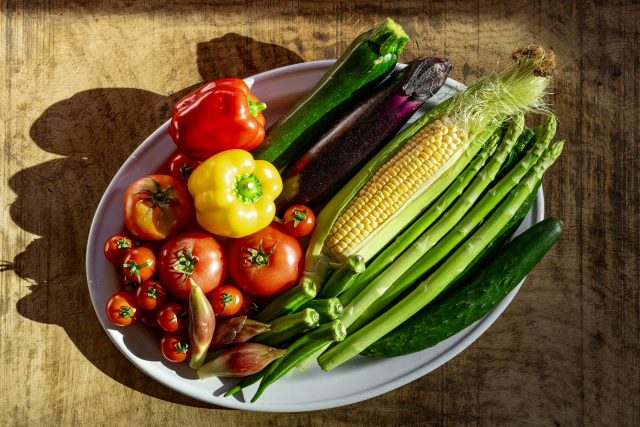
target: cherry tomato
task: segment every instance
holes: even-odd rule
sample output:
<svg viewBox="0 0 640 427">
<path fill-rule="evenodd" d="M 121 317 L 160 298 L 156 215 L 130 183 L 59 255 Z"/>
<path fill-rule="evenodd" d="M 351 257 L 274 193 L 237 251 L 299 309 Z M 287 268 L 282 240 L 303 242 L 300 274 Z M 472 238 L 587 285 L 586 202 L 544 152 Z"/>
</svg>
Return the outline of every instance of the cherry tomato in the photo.
<svg viewBox="0 0 640 427">
<path fill-rule="evenodd" d="M 140 283 L 151 278 L 157 267 L 156 257 L 152 251 L 144 247 L 137 247 L 129 251 L 123 260 L 123 269 L 125 276 L 135 282 Z"/>
<path fill-rule="evenodd" d="M 157 323 L 162 329 L 168 332 L 174 332 L 184 328 L 187 324 L 188 320 L 188 314 L 185 306 L 177 302 L 170 302 L 163 305 L 157 312 Z"/>
<path fill-rule="evenodd" d="M 121 326 L 127 326 L 133 323 L 138 317 L 141 309 L 136 301 L 134 296 L 127 292 L 120 291 L 110 297 L 106 305 L 106 313 L 109 319 L 115 324 Z"/>
<path fill-rule="evenodd" d="M 190 354 L 190 350 L 189 339 L 186 331 L 182 330 L 175 332 L 167 332 L 162 335 L 160 342 L 162 352 L 166 359 L 173 362 L 180 362 L 185 360 Z"/>
<path fill-rule="evenodd" d="M 192 278 L 208 297 L 224 280 L 227 270 L 226 256 L 221 246 L 211 235 L 201 232 L 189 232 L 177 235 L 167 241 L 160 250 L 158 258 L 158 264 L 160 280 L 169 291 L 179 299 L 188 300 L 191 289 L 188 278 Z"/>
<path fill-rule="evenodd" d="M 136 290 L 135 297 L 136 295 L 136 300 L 142 309 L 149 310 L 156 310 L 166 303 L 167 295 L 166 291 L 161 283 L 154 280 L 148 280 L 141 283 Z"/>
<path fill-rule="evenodd" d="M 211 296 L 211 303 L 215 313 L 225 316 L 233 316 L 241 309 L 243 297 L 239 289 L 234 286 L 228 285 L 224 285 L 215 289 Z"/>
<path fill-rule="evenodd" d="M 186 222 L 189 216 L 190 208 L 187 192 L 183 185 L 171 176 L 156 174 L 139 179 L 130 185 L 125 194 L 124 203 L 124 211 L 125 225 L 137 237 L 150 240 L 163 240 L 175 234 Z"/>
<path fill-rule="evenodd" d="M 240 309 L 237 314 L 241 316 L 246 316 L 252 318 L 255 316 L 262 306 L 261 304 L 260 297 L 253 295 L 241 290 L 242 296 L 242 304 Z"/>
<path fill-rule="evenodd" d="M 169 174 L 175 178 L 183 184 L 186 185 L 191 174 L 194 169 L 202 163 L 201 161 L 194 160 L 179 152 L 174 155 L 171 159 L 169 165 Z"/>
<path fill-rule="evenodd" d="M 303 255 L 302 248 L 298 240 L 285 232 L 284 227 L 273 221 L 269 226 L 253 234 L 234 240 L 229 250 L 229 271 L 236 284 L 250 294 L 262 296 L 271 295 L 285 290 L 295 284 L 302 270 L 303 264 Z"/>
<path fill-rule="evenodd" d="M 140 320 L 146 325 L 150 327 L 156 327 L 158 326 L 157 317 L 157 312 L 154 310 L 146 310 L 142 309 L 141 312 L 140 316 Z"/>
<path fill-rule="evenodd" d="M 293 236 L 301 237 L 310 234 L 315 226 L 315 216 L 309 208 L 303 205 L 294 205 L 285 211 L 283 218 L 283 224 L 286 231 Z"/>
<path fill-rule="evenodd" d="M 122 265 L 122 261 L 125 256 L 133 247 L 133 243 L 131 239 L 125 235 L 121 234 L 117 234 L 112 236 L 105 242 L 104 251 L 105 256 L 110 263 L 117 265 Z"/>
</svg>

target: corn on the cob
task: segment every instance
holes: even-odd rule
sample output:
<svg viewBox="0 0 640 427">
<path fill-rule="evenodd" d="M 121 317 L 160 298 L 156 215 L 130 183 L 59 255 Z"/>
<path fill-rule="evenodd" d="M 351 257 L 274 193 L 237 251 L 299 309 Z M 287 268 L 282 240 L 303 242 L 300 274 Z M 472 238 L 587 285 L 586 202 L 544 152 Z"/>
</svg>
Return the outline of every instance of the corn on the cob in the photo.
<svg viewBox="0 0 640 427">
<path fill-rule="evenodd" d="M 353 249 L 402 207 L 416 192 L 455 152 L 463 146 L 466 135 L 461 131 L 445 116 L 426 125 L 418 132 L 380 169 L 348 204 L 343 211 L 328 236 L 327 243 L 334 255 L 338 256 L 347 249 Z"/>
</svg>

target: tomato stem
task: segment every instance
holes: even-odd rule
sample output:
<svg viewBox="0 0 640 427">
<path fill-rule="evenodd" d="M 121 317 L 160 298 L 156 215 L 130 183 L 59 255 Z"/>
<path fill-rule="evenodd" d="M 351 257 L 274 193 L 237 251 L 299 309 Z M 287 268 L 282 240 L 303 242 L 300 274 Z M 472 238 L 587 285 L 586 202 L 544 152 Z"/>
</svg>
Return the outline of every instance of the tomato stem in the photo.
<svg viewBox="0 0 640 427">
<path fill-rule="evenodd" d="M 224 307 L 221 314 L 223 314 L 225 313 L 228 306 L 233 300 L 232 295 L 228 293 L 223 293 L 221 300 L 224 304 Z"/>
<path fill-rule="evenodd" d="M 258 249 L 248 248 L 246 249 L 251 255 L 245 260 L 257 268 L 269 265 L 269 257 L 275 250 L 277 246 L 278 242 L 277 240 L 270 252 L 265 252 L 262 247 L 263 243 L 263 238 L 261 238 Z"/>
<path fill-rule="evenodd" d="M 136 320 L 137 319 L 133 316 L 132 307 L 128 306 L 123 306 L 119 308 L 119 313 L 122 319 L 125 319 L 130 318 L 134 320 Z"/>
<path fill-rule="evenodd" d="M 188 350 L 189 344 L 185 341 L 178 341 L 176 344 L 176 350 L 181 353 L 185 355 Z"/>
<path fill-rule="evenodd" d="M 117 247 L 117 249 L 125 249 L 129 247 L 130 245 L 126 238 L 124 237 L 116 241 Z"/>
<path fill-rule="evenodd" d="M 160 295 L 166 294 L 167 293 L 158 290 L 156 284 L 154 284 L 152 288 L 148 288 L 148 297 L 152 299 L 157 299 L 157 296 Z"/>
<path fill-rule="evenodd" d="M 266 109 L 267 107 L 266 103 L 261 102 L 257 102 L 251 101 L 248 97 L 247 99 L 248 103 L 250 112 L 254 117 L 257 117 L 257 114 L 262 110 Z"/>
<path fill-rule="evenodd" d="M 174 319 L 179 320 L 183 323 L 185 323 L 183 319 L 187 316 L 188 312 L 187 314 L 186 310 L 182 310 L 178 309 L 174 318 Z"/>
<path fill-rule="evenodd" d="M 186 163 L 179 169 L 181 173 L 181 177 L 183 178 L 187 176 L 190 176 L 194 168 L 189 166 L 188 163 Z"/>
<path fill-rule="evenodd" d="M 174 270 L 182 273 L 185 275 L 183 280 L 181 284 L 185 283 L 189 275 L 193 274 L 194 270 L 194 266 L 199 262 L 199 258 L 192 254 L 190 247 L 188 247 L 179 251 L 178 251 L 176 255 L 177 259 L 173 266 Z"/>
<path fill-rule="evenodd" d="M 163 190 L 160 184 L 154 179 L 148 176 L 146 177 L 156 184 L 156 189 L 154 190 L 144 189 L 135 194 L 145 193 L 149 196 L 145 198 L 138 201 L 138 203 L 146 201 L 152 201 L 152 206 L 148 210 L 144 217 L 146 217 L 156 206 L 160 207 L 161 211 L 160 217 L 162 217 L 165 208 L 167 204 L 173 203 L 180 206 L 179 200 L 169 197 L 169 193 L 176 187 L 177 183 L 174 179 L 174 185 L 168 188 Z"/>
<path fill-rule="evenodd" d="M 293 220 L 294 222 L 294 228 L 296 228 L 300 222 L 305 221 L 306 219 L 306 214 L 308 211 L 308 209 L 301 211 L 294 207 L 292 213 L 291 217 L 286 220 L 285 223 L 289 222 Z"/>
<path fill-rule="evenodd" d="M 249 311 L 254 314 L 258 312 L 259 311 L 259 307 L 257 303 L 254 302 L 250 304 L 248 308 Z"/>
<path fill-rule="evenodd" d="M 129 277 L 125 276 L 126 280 L 126 283 L 125 283 L 120 287 L 125 291 L 133 294 L 138 285 L 138 282 L 132 281 Z"/>
<path fill-rule="evenodd" d="M 151 262 L 148 262 L 144 264 L 139 265 L 133 260 L 129 260 L 131 261 L 127 264 L 123 264 L 123 268 L 124 267 L 129 269 L 129 278 L 130 278 L 135 274 L 137 278 L 139 283 L 142 281 L 140 275 L 140 270 L 149 266 Z"/>
</svg>

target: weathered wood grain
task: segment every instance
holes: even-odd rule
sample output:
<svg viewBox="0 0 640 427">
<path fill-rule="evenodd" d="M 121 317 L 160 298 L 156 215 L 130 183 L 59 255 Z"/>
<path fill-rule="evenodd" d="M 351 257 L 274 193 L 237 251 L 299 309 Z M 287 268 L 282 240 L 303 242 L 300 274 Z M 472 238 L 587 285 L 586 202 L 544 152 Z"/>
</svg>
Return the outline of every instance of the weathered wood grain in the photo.
<svg viewBox="0 0 640 427">
<path fill-rule="evenodd" d="M 248 2 L 133 1 L 62 2 L 0 1 L 0 195 L 0 416 L 4 425 L 157 425 L 171 419 L 172 424 L 293 426 L 531 425 L 640 425 L 639 175 L 640 7 L 634 2 L 468 1 L 260 1 Z M 387 394 L 341 409 L 301 414 L 261 414 L 221 409 L 183 396 L 146 377 L 120 354 L 100 327 L 86 289 L 84 255 L 91 218 L 105 188 L 127 156 L 169 116 L 174 102 L 204 81 L 231 75 L 242 77 L 289 64 L 337 57 L 355 36 L 390 15 L 412 36 L 401 60 L 434 54 L 448 57 L 454 65 L 451 77 L 465 82 L 507 56 L 514 47 L 531 42 L 554 48 L 559 58 L 551 102 L 559 121 L 558 137 L 568 141 L 561 158 L 544 177 L 546 212 L 563 220 L 566 228 L 560 242 L 532 273 L 515 300 L 488 332 L 455 359 L 419 380 Z"/>
</svg>

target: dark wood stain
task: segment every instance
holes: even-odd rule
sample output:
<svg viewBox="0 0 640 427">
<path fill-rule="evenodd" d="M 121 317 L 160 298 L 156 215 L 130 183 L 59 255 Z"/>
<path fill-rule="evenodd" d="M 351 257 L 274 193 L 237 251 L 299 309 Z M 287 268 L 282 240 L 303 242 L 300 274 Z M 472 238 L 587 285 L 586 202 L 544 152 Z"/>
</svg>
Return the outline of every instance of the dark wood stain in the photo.
<svg viewBox="0 0 640 427">
<path fill-rule="evenodd" d="M 169 419 L 177 425 L 354 426 L 494 426 L 625 426 L 640 425 L 640 164 L 640 6 L 635 1 L 461 1 L 261 1 L 189 2 L 60 1 L 0 2 L 0 203 L 4 208 L 0 216 L 0 410 L 4 425 L 40 425 L 159 424 Z M 298 414 L 266 414 L 224 410 L 186 397 L 151 380 L 124 358 L 106 336 L 93 311 L 86 285 L 84 255 L 90 222 L 106 186 L 135 147 L 167 119 L 175 102 L 207 80 L 229 76 L 243 77 L 298 62 L 336 58 L 352 39 L 388 15 L 405 27 L 412 37 L 400 59 L 407 61 L 420 56 L 447 56 L 454 65 L 451 77 L 465 82 L 520 45 L 533 42 L 554 49 L 559 60 L 550 102 L 559 122 L 557 139 L 567 139 L 563 155 L 544 177 L 546 215 L 561 218 L 566 228 L 560 241 L 534 270 L 508 309 L 480 339 L 441 368 L 397 390 L 345 408 Z M 528 125 L 539 125 L 540 117 L 528 117 Z"/>
</svg>

